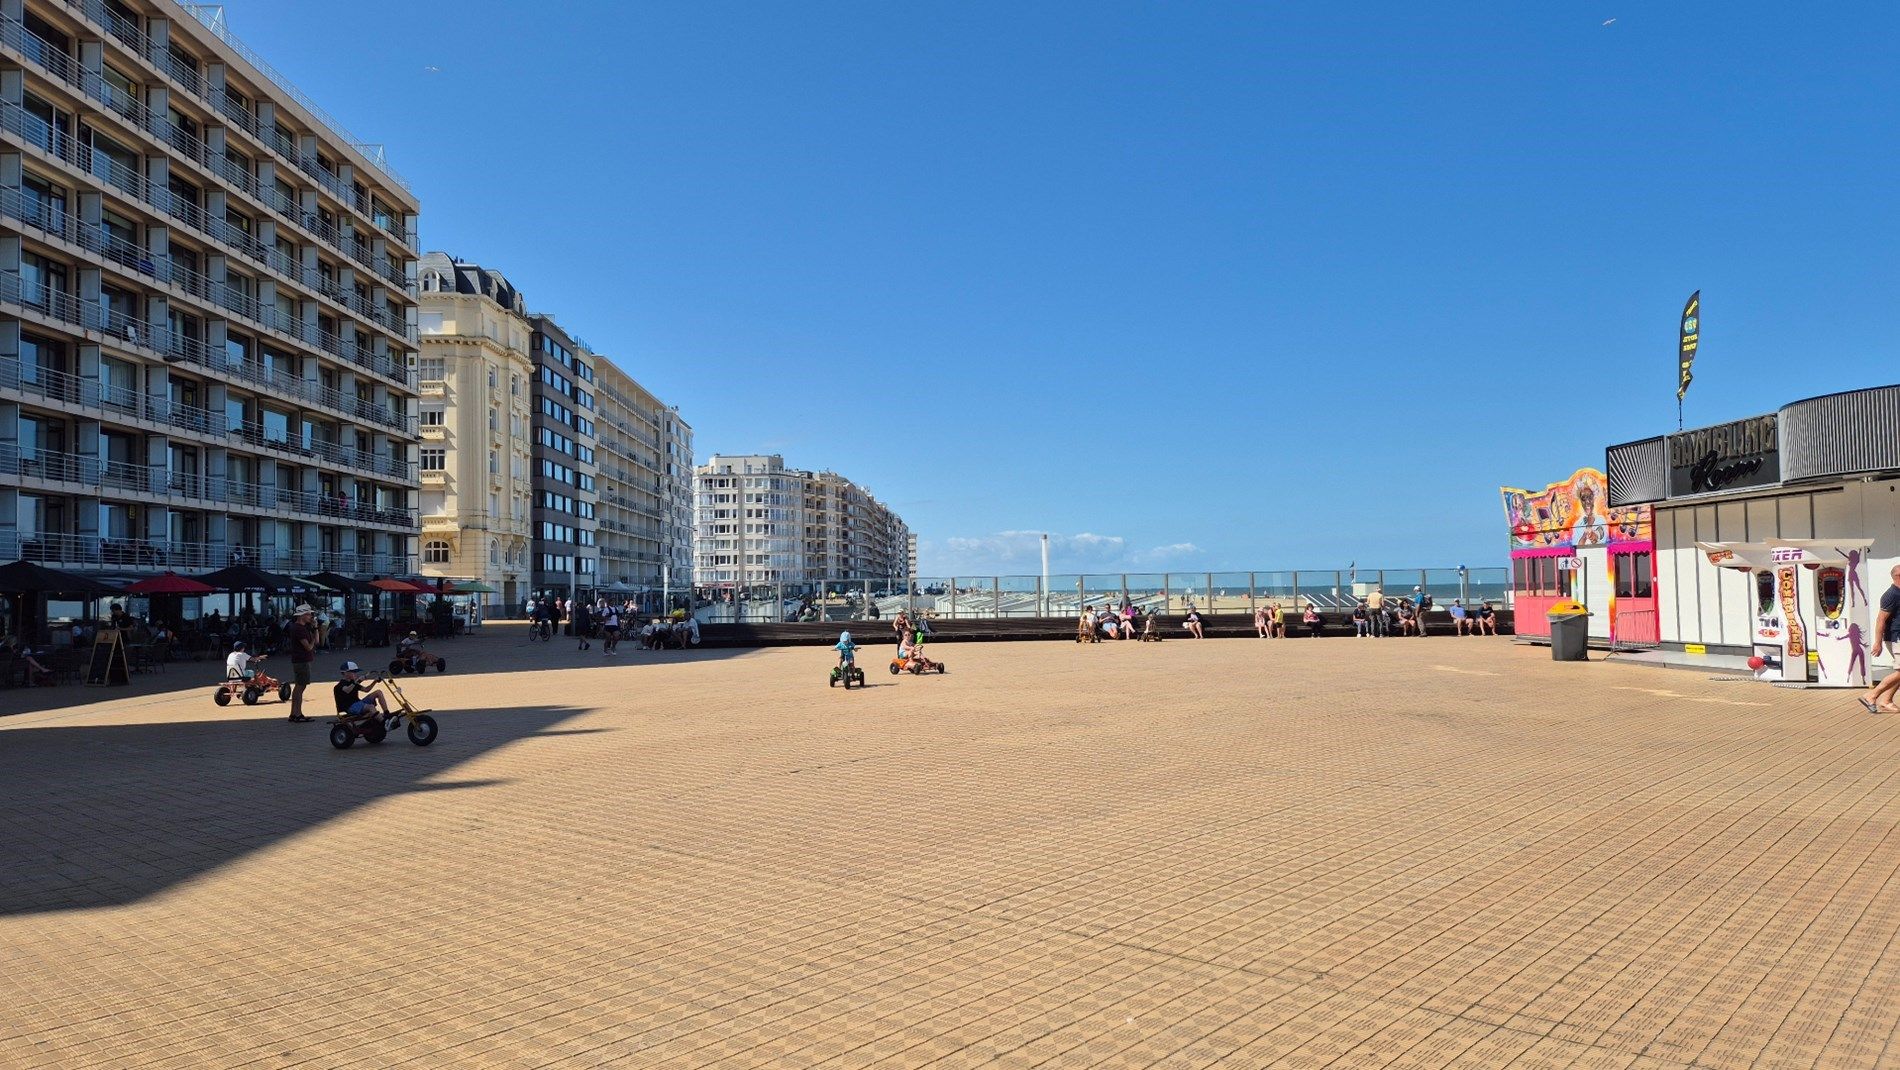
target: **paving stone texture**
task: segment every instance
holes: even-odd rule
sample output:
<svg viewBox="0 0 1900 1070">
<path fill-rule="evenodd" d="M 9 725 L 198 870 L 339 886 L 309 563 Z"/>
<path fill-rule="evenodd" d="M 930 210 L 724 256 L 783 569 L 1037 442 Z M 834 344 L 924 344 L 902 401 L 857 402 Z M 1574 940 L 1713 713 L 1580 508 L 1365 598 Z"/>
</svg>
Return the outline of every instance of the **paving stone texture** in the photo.
<svg viewBox="0 0 1900 1070">
<path fill-rule="evenodd" d="M 804 649 L 603 657 L 501 628 L 448 645 L 453 670 L 408 688 L 442 723 L 439 743 L 330 749 L 322 725 L 288 726 L 278 706 L 215 708 L 208 667 L 179 667 L 125 690 L 61 688 L 65 707 L 0 717 L 0 1067 L 1187 1067 L 1866 1068 L 1900 1065 L 1900 718 L 1868 717 L 1846 695 L 1612 664 L 1560 664 L 1503 640 L 1172 641 L 1161 645 L 941 644 L 949 676 L 893 679 L 869 648 L 870 688 L 828 689 L 826 653 Z M 6 692 L 0 713 L 48 701 L 47 693 Z"/>
</svg>

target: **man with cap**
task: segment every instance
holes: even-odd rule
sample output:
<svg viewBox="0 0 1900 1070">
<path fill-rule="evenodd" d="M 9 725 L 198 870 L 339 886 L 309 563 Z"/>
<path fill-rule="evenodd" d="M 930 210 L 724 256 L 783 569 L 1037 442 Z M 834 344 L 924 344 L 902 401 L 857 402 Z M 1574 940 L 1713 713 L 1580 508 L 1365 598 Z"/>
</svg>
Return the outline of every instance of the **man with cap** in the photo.
<svg viewBox="0 0 1900 1070">
<path fill-rule="evenodd" d="M 314 608 L 307 604 L 299 604 L 294 611 L 294 620 L 288 632 L 293 680 L 291 703 L 292 708 L 288 720 L 293 723 L 303 723 L 312 720 L 302 713 L 304 691 L 310 683 L 317 637 L 314 621 Z"/>
</svg>

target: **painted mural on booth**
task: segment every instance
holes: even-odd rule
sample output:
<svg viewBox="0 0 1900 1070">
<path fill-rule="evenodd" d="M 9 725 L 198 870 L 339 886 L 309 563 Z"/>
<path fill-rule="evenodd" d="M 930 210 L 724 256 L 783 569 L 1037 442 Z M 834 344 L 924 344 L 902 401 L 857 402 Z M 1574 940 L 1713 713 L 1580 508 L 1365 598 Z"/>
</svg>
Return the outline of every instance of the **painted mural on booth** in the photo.
<svg viewBox="0 0 1900 1070">
<path fill-rule="evenodd" d="M 1565 549 L 1605 546 L 1613 542 L 1649 541 L 1653 536 L 1650 506 L 1611 507 L 1607 500 L 1607 479 L 1599 469 L 1581 468 L 1565 481 L 1550 484 L 1541 491 L 1507 487 L 1501 488 L 1512 550 Z"/>
</svg>

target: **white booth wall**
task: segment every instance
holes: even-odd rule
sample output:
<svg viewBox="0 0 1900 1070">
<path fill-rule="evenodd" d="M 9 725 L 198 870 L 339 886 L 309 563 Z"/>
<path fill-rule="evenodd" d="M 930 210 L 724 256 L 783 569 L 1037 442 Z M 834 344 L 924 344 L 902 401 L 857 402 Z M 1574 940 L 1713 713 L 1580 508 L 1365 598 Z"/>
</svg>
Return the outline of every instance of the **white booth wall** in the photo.
<svg viewBox="0 0 1900 1070">
<path fill-rule="evenodd" d="M 1900 481 L 1862 482 L 1858 479 L 1717 500 L 1658 503 L 1655 507 L 1655 558 L 1660 634 L 1664 644 L 1727 646 L 1740 651 L 1752 648 L 1754 624 L 1751 578 L 1748 571 L 1711 566 L 1695 542 L 1758 542 L 1779 538 L 1816 539 L 1860 537 L 1875 540 L 1863 573 L 1869 598 L 1875 605 L 1889 584 L 1888 570 L 1900 560 Z M 1812 607 L 1803 607 L 1803 620 L 1811 626 Z"/>
</svg>

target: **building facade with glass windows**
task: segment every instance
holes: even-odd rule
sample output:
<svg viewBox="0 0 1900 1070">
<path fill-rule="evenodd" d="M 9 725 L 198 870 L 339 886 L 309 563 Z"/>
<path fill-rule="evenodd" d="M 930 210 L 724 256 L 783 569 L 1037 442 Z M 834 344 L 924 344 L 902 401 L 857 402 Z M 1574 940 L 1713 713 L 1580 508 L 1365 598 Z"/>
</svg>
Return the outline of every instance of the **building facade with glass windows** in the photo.
<svg viewBox="0 0 1900 1070">
<path fill-rule="evenodd" d="M 144 0 L 0 0 L 0 374 L 0 556 L 104 574 L 216 568 L 239 561 L 282 572 L 383 575 L 413 571 L 417 491 L 415 231 L 419 202 L 374 149 L 361 144 L 227 32 L 221 9 Z"/>
<path fill-rule="evenodd" d="M 599 582 L 641 595 L 643 608 L 657 609 L 664 591 L 690 589 L 692 432 L 675 407 L 669 407 L 608 358 L 597 361 L 597 433 Z"/>
<path fill-rule="evenodd" d="M 910 571 L 910 531 L 901 518 L 861 486 L 838 474 L 786 468 L 781 455 L 713 456 L 695 470 L 695 581 L 698 588 L 729 589 L 768 585 L 812 586 L 830 580 L 877 580 L 892 583 L 906 579 Z"/>
<path fill-rule="evenodd" d="M 532 335 L 522 296 L 501 273 L 430 251 L 420 261 L 420 291 L 420 573 L 425 576 L 480 581 L 495 590 L 483 600 L 511 608 L 527 599 L 531 553 L 532 450 L 529 432 L 535 367 L 529 355 Z"/>
<path fill-rule="evenodd" d="M 589 594 L 599 583 L 597 420 L 597 369 L 599 359 L 548 315 L 531 313 L 528 318 L 532 330 L 530 352 L 534 368 L 531 420 L 532 543 L 530 565 L 534 592 Z"/>
</svg>

